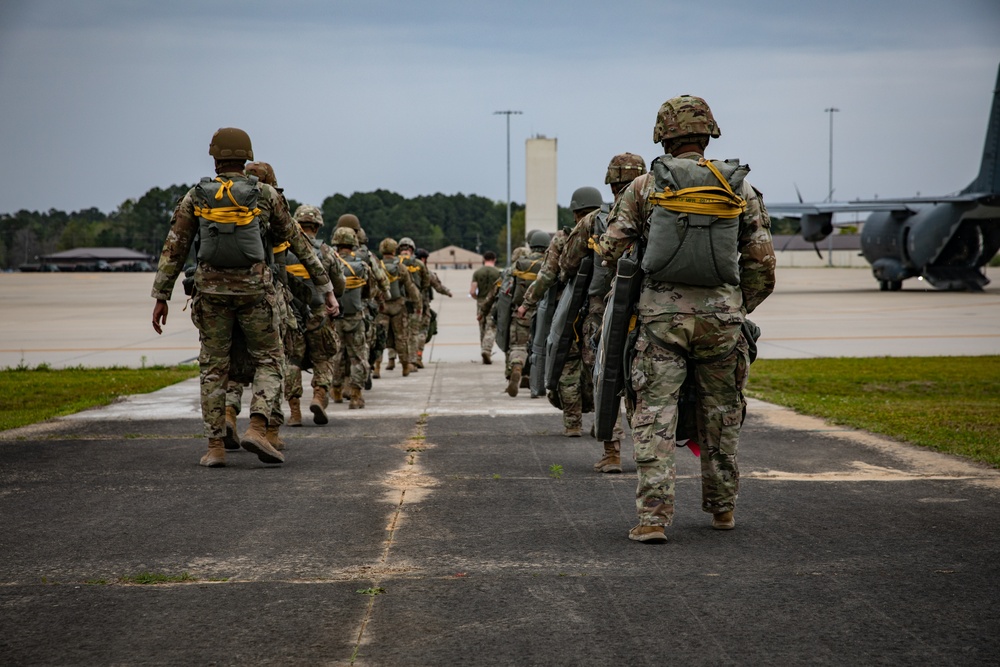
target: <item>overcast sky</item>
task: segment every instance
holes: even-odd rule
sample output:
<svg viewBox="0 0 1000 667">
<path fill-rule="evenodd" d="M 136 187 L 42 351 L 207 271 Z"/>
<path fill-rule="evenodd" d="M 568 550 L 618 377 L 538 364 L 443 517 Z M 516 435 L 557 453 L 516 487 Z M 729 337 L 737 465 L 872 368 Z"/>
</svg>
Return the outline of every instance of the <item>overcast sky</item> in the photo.
<svg viewBox="0 0 1000 667">
<path fill-rule="evenodd" d="M 636 1 L 594 2 L 427 0 L 408 2 L 377 0 L 194 2 L 3 0 L 0 4 L 0 211 L 97 208 L 107 212 L 153 188 L 192 182 L 213 172 L 207 144 L 216 128 L 233 125 L 249 131 L 257 159 L 271 162 L 288 196 L 317 206 L 329 194 L 388 189 L 406 196 L 463 193 L 506 199 L 506 124 L 495 110 L 521 110 L 510 122 L 512 200 L 524 202 L 524 143 L 536 134 L 558 139 L 558 203 L 566 206 L 574 188 L 592 184 L 611 198 L 602 180 L 609 157 L 624 150 L 655 158 L 652 129 L 658 105 L 677 94 L 701 95 L 711 104 L 723 136 L 709 147 L 711 157 L 738 157 L 753 168 L 749 178 L 770 202 L 794 201 L 796 183 L 806 199 L 821 200 L 827 195 L 830 119 L 832 114 L 834 199 L 942 194 L 961 189 L 976 176 L 1000 57 L 1000 2 L 989 0 L 840 0 L 833 2 Z"/>
</svg>

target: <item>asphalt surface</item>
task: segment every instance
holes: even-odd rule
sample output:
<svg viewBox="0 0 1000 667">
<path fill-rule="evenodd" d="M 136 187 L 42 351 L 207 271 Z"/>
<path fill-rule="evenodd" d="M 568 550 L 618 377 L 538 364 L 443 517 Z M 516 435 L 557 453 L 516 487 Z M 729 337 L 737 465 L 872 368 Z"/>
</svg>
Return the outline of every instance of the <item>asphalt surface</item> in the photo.
<svg viewBox="0 0 1000 667">
<path fill-rule="evenodd" d="M 1000 472 L 752 401 L 741 443 L 742 486 L 734 531 L 714 531 L 700 506 L 698 461 L 683 448 L 678 452 L 677 515 L 665 545 L 634 544 L 626 534 L 636 521 L 631 441 L 623 445 L 624 474 L 607 476 L 591 471 L 602 447 L 591 438 L 563 438 L 560 414 L 543 399 L 505 395 L 502 364 L 480 365 L 459 298 L 434 302 L 445 315 L 426 368 L 404 379 L 396 369 L 376 380 L 363 411 L 331 404 L 330 425 L 285 429 L 287 463 L 270 467 L 244 451 L 227 454 L 227 468 L 207 469 L 196 465 L 204 450 L 196 380 L 42 424 L 0 433 L 0 665 L 581 665 L 996 664 L 1000 653 L 1000 551 L 996 536 Z M 156 584 L 131 583 L 144 572 L 172 580 Z M 180 325 L 188 314 L 172 312 L 168 327 Z"/>
</svg>

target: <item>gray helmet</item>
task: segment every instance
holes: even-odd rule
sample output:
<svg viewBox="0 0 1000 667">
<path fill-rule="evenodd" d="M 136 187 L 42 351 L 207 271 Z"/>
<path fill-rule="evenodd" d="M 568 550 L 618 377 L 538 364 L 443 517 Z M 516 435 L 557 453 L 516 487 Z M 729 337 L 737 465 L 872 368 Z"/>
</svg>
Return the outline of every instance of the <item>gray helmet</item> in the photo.
<svg viewBox="0 0 1000 667">
<path fill-rule="evenodd" d="M 353 247 L 357 245 L 357 238 L 354 230 L 347 227 L 337 227 L 332 236 L 332 243 L 335 245 L 343 245 Z"/>
<path fill-rule="evenodd" d="M 380 253 L 384 255 L 389 254 L 393 255 L 396 253 L 398 244 L 394 239 L 390 238 L 384 238 L 379 244 L 378 248 Z"/>
<path fill-rule="evenodd" d="M 544 250 L 548 248 L 551 238 L 548 232 L 536 230 L 530 233 L 527 239 L 528 245 L 533 249 L 539 249 Z"/>
<path fill-rule="evenodd" d="M 571 199 L 570 209 L 575 212 L 585 209 L 592 208 L 600 208 L 603 203 L 602 195 L 599 190 L 593 187 L 586 186 L 575 189 Z"/>
<path fill-rule="evenodd" d="M 210 143 L 209 154 L 217 160 L 253 160 L 252 144 L 247 133 L 241 128 L 219 128 L 214 134 Z"/>
<path fill-rule="evenodd" d="M 402 237 L 398 242 L 398 247 L 400 250 L 405 247 L 409 247 L 411 250 L 415 250 L 416 248 L 414 241 L 408 237 Z"/>
</svg>

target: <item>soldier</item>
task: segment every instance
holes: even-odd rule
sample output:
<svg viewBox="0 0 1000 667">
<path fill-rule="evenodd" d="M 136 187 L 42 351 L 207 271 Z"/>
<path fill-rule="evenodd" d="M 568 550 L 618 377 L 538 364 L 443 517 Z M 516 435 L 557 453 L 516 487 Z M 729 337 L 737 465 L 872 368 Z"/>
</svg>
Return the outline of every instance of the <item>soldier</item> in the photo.
<svg viewBox="0 0 1000 667">
<path fill-rule="evenodd" d="M 414 255 L 416 247 L 412 239 L 404 236 L 398 243 L 397 252 L 404 267 L 409 271 L 420 296 L 420 300 L 416 302 L 408 302 L 409 314 L 410 339 L 408 345 L 411 357 L 408 359 L 412 372 L 424 367 L 422 361 L 417 354 L 419 348 L 421 332 L 421 326 L 424 310 L 429 308 L 429 304 L 424 303 L 424 296 L 430 288 L 430 278 L 426 266 Z M 394 359 L 399 349 L 390 349 L 387 370 L 392 370 L 394 366 Z"/>
<path fill-rule="evenodd" d="M 366 337 L 369 353 L 368 363 L 371 377 L 379 378 L 380 374 L 380 364 L 382 352 L 385 346 L 386 331 L 384 325 L 379 324 L 379 307 L 389 292 L 389 281 L 377 258 L 372 254 L 367 245 L 368 238 L 357 217 L 350 213 L 339 216 L 337 227 L 347 227 L 353 229 L 357 237 L 358 243 L 354 250 L 355 255 L 367 264 L 375 280 L 370 293 L 365 300 L 366 307 L 364 314 L 366 330 Z M 334 395 L 335 402 L 342 403 L 342 396 Z M 365 388 L 370 388 L 370 381 L 366 381 Z"/>
<path fill-rule="evenodd" d="M 614 274 L 613 267 L 602 266 L 602 260 L 592 249 L 592 242 L 596 242 L 607 227 L 608 210 L 603 206 L 580 218 L 569 236 L 560 259 L 560 277 L 565 281 L 577 273 L 584 258 L 590 256 L 592 260 L 592 275 L 588 289 L 588 300 L 587 311 L 581 329 L 581 351 L 584 377 L 592 379 L 596 361 L 595 346 L 592 342 L 599 337 L 606 300 Z M 645 162 L 641 156 L 631 153 L 624 153 L 611 158 L 604 182 L 610 185 L 615 202 L 633 179 L 646 172 Z M 620 451 L 624 433 L 616 417 L 612 440 L 603 442 L 603 456 L 594 466 L 595 471 L 606 473 L 622 473 Z"/>
<path fill-rule="evenodd" d="M 410 334 L 409 329 L 410 320 L 408 304 L 420 302 L 420 295 L 410 273 L 397 255 L 397 243 L 394 239 L 386 238 L 379 243 L 379 251 L 382 255 L 381 266 L 388 277 L 390 286 L 387 297 L 380 307 L 379 319 L 387 331 L 386 346 L 397 350 L 400 356 L 403 376 L 408 376 L 411 371 L 409 349 Z M 391 369 L 387 364 L 387 371 Z"/>
<path fill-rule="evenodd" d="M 423 354 L 426 343 L 436 332 L 436 313 L 431 309 L 430 304 L 434 297 L 434 291 L 450 298 L 454 296 L 448 287 L 444 286 L 436 272 L 427 267 L 427 271 L 429 279 L 429 288 L 422 294 L 424 306 L 420 324 L 421 328 L 418 336 L 417 359 L 419 367 L 423 367 Z M 416 257 L 426 266 L 429 253 L 426 249 L 418 248 L 415 253 Z"/>
<path fill-rule="evenodd" d="M 520 307 L 525 294 L 530 286 L 535 280 L 541 267 L 545 252 L 549 245 L 550 237 L 547 232 L 536 230 L 529 234 L 527 240 L 529 252 L 520 256 L 510 267 L 512 276 L 511 295 L 511 306 L 516 312 L 510 323 L 506 375 L 509 382 L 506 391 L 510 397 L 517 397 L 524 366 L 527 359 L 530 336 L 530 322 L 533 309 Z"/>
<path fill-rule="evenodd" d="M 489 314 L 489 309 L 485 307 L 491 293 L 496 289 L 501 272 L 496 267 L 496 253 L 488 250 L 483 255 L 484 265 L 476 270 L 473 274 L 469 295 L 477 300 L 477 319 L 479 326 L 482 363 L 488 365 L 492 363 L 492 355 L 496 334 L 495 324 Z"/>
<path fill-rule="evenodd" d="M 313 396 L 309 407 L 316 425 L 325 425 L 330 421 L 325 411 L 328 406 L 331 389 L 334 384 L 333 359 L 338 350 L 337 334 L 332 320 L 321 309 L 318 295 L 303 282 L 304 266 L 292 250 L 288 248 L 285 268 L 289 283 L 298 285 L 299 301 L 308 313 L 301 339 L 297 342 L 291 362 L 290 372 L 285 384 L 291 415 L 291 422 L 301 424 L 300 400 L 303 392 L 301 372 L 303 368 L 313 368 L 311 384 Z M 311 249 L 331 278 L 336 296 L 340 297 L 345 291 L 345 278 L 336 254 L 332 248 L 318 239 L 318 232 L 324 223 L 321 210 L 315 206 L 303 204 L 296 209 L 294 218 L 311 244 Z"/>
<path fill-rule="evenodd" d="M 272 271 L 276 300 L 276 305 L 279 315 L 280 331 L 285 351 L 283 358 L 284 366 L 283 373 L 287 379 L 288 373 L 288 352 L 287 343 L 290 329 L 297 329 L 297 321 L 291 309 L 292 298 L 285 283 L 284 260 L 284 249 L 288 247 L 288 242 L 284 242 L 278 247 L 273 248 L 274 264 Z M 231 379 L 228 384 L 226 395 L 226 433 L 224 443 L 226 450 L 238 450 L 240 446 L 237 427 L 237 418 L 242 408 L 243 382 L 236 382 Z M 243 173 L 248 176 L 256 176 L 260 182 L 270 185 L 283 197 L 283 189 L 278 187 L 275 174 L 271 165 L 266 162 L 248 162 Z M 287 444 L 280 438 L 279 429 L 284 422 L 284 416 L 280 408 L 269 417 L 266 436 L 268 440 L 276 450 L 282 451 Z M 282 403 L 279 397 L 278 406 Z"/>
<path fill-rule="evenodd" d="M 238 325 L 246 339 L 247 350 L 255 365 L 250 412 L 250 424 L 240 443 L 265 463 L 283 463 L 284 457 L 266 438 L 267 418 L 279 408 L 283 378 L 282 345 L 267 251 L 282 241 L 290 241 L 295 252 L 309 257 L 305 263 L 314 283 L 323 296 L 326 311 L 333 316 L 340 310 L 329 278 L 288 212 L 283 200 L 274 188 L 244 175 L 245 162 L 253 159 L 250 137 L 238 128 L 221 128 L 214 134 L 208 151 L 215 160 L 216 179 L 205 178 L 183 196 L 172 215 L 171 226 L 162 250 L 152 292 L 155 303 L 152 314 L 152 326 L 159 335 L 168 317 L 168 300 L 196 236 L 200 236 L 191 317 L 200 334 L 201 406 L 209 448 L 199 463 L 207 467 L 225 466 L 225 392 L 230 366 L 230 352 L 234 328 Z"/>
<path fill-rule="evenodd" d="M 592 403 L 592 382 L 583 372 L 580 340 L 575 339 L 569 341 L 569 348 L 563 367 L 554 371 L 558 374 L 558 394 L 553 401 L 563 410 L 564 435 L 568 437 L 582 437 L 583 431 L 582 419 L 585 403 Z M 569 233 L 569 229 L 559 229 L 546 251 L 542 269 L 534 283 L 528 288 L 522 304 L 518 309 L 518 316 L 522 318 L 528 309 L 534 309 L 553 283 L 559 281 L 560 259 Z M 594 187 L 581 187 L 574 191 L 570 204 L 576 222 L 589 213 L 600 208 L 603 203 L 600 192 Z M 568 314 L 571 324 L 575 319 L 575 313 Z M 568 298 L 568 294 L 560 298 Z"/>
<path fill-rule="evenodd" d="M 735 161 L 708 161 L 703 154 L 710 140 L 721 135 L 708 104 L 702 98 L 686 95 L 665 101 L 658 112 L 653 134 L 666 153 L 653 162 L 650 173 L 637 176 L 620 195 L 599 243 L 599 252 L 611 266 L 633 243 L 646 244 L 641 264 L 645 274 L 638 302 L 637 336 L 625 385 L 635 400 L 631 418 L 637 473 L 637 511 L 640 523 L 629 532 L 629 539 L 644 542 L 664 542 L 673 517 L 678 396 L 689 373 L 697 390 L 697 440 L 701 445 L 702 509 L 713 515 L 712 527 L 721 530 L 733 529 L 739 478 L 737 455 L 749 362 L 747 341 L 740 333 L 745 319 L 774 289 L 775 259 L 770 232 L 770 221 L 761 196 L 744 178 L 750 168 Z"/>
<path fill-rule="evenodd" d="M 365 326 L 365 301 L 374 279 L 367 264 L 353 252 L 358 243 L 354 230 L 347 227 L 340 227 L 335 230 L 332 240 L 337 250 L 336 257 L 343 266 L 346 282 L 344 296 L 340 299 L 342 316 L 336 320 L 336 329 L 341 346 L 333 362 L 333 384 L 338 394 L 342 394 L 346 376 L 346 386 L 350 409 L 365 408 L 362 390 L 368 376 L 368 351 Z"/>
</svg>

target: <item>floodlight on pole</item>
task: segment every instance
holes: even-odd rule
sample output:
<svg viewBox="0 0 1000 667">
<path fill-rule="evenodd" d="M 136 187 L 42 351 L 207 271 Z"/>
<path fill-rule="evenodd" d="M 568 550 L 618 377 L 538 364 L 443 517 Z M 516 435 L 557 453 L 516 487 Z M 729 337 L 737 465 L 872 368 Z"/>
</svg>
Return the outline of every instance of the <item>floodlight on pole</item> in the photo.
<svg viewBox="0 0 1000 667">
<path fill-rule="evenodd" d="M 524 112 L 513 110 L 495 111 L 494 115 L 506 115 L 507 167 L 507 182 L 506 205 L 506 250 L 507 266 L 511 266 L 511 256 L 512 252 L 511 241 L 511 211 L 510 182 L 510 115 L 520 115 Z"/>
<path fill-rule="evenodd" d="M 827 202 L 832 202 L 833 191 L 833 179 L 832 175 L 833 167 L 833 114 L 840 111 L 838 108 L 830 107 L 823 111 L 829 114 L 829 156 L 828 179 L 828 191 Z M 832 234 L 831 232 L 828 243 L 828 267 L 833 265 L 832 259 L 833 245 Z"/>
</svg>

